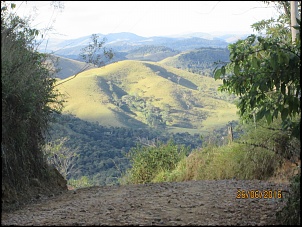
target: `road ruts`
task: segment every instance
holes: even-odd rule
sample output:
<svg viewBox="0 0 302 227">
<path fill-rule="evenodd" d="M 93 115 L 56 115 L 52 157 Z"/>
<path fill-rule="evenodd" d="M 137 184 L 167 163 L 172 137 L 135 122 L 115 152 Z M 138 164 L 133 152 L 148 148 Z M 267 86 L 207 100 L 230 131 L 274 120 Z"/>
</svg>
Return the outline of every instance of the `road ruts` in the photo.
<svg viewBox="0 0 302 227">
<path fill-rule="evenodd" d="M 168 226 L 193 225 L 277 225 L 275 214 L 279 210 L 285 205 L 285 199 L 275 198 L 236 198 L 239 192 L 245 191 L 245 192 L 270 190 L 274 191 L 281 190 L 284 197 L 289 186 L 285 184 L 279 184 L 256 180 L 218 180 L 216 181 L 202 181 L 170 182 L 139 185 L 109 186 L 84 188 L 73 191 L 68 191 L 58 196 L 50 198 L 44 198 L 40 201 L 34 204 L 24 206 L 23 208 L 12 212 L 2 212 L 1 219 L 1 225 L 23 225 L 48 226 L 46 225 L 69 226 L 104 225 L 108 226 L 119 225 L 140 225 L 147 226 L 151 225 Z"/>
</svg>

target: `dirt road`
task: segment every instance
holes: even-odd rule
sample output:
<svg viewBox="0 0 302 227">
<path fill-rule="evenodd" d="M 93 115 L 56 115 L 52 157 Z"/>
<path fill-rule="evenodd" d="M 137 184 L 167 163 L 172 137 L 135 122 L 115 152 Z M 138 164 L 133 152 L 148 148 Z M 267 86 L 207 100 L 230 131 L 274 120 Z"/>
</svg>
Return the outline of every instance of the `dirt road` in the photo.
<svg viewBox="0 0 302 227">
<path fill-rule="evenodd" d="M 277 225 L 275 213 L 285 205 L 285 199 L 271 197 L 278 197 L 278 190 L 283 191 L 279 196 L 286 196 L 288 188 L 287 184 L 279 184 L 256 180 L 218 180 L 216 181 L 197 181 L 162 183 L 139 185 L 92 187 L 79 189 L 75 191 L 67 191 L 58 196 L 47 198 L 43 198 L 37 203 L 25 206 L 21 209 L 11 212 L 2 212 L 1 219 L 1 225 L 58 225 L 62 226 L 109 225 L 160 225 L 164 226 L 189 225 Z M 251 197 L 254 189 L 254 197 L 258 197 L 262 196 L 262 198 L 242 198 L 248 195 L 241 190 L 243 190 L 248 193 Z M 265 196 L 269 198 L 263 198 Z"/>
</svg>

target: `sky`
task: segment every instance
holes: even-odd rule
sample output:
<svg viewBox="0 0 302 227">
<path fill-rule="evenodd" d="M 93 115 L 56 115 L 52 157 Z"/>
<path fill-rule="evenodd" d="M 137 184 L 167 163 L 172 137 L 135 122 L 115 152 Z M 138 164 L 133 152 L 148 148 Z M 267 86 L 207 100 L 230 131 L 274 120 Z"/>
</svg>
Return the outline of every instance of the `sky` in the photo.
<svg viewBox="0 0 302 227">
<path fill-rule="evenodd" d="M 25 2 L 18 1 L 16 9 L 17 14 L 22 17 L 31 15 L 32 20 L 31 25 L 39 30 L 51 27 L 53 28 L 47 32 L 48 37 L 53 37 L 65 39 L 77 38 L 94 34 L 100 33 L 105 35 L 110 33 L 129 32 L 145 37 L 158 36 L 170 36 L 180 34 L 196 32 L 212 33 L 217 32 L 228 32 L 253 33 L 251 26 L 254 23 L 264 19 L 268 19 L 277 15 L 277 11 L 272 6 L 268 6 L 260 1 L 62 1 L 53 3 L 49 1 L 29 1 Z"/>
</svg>

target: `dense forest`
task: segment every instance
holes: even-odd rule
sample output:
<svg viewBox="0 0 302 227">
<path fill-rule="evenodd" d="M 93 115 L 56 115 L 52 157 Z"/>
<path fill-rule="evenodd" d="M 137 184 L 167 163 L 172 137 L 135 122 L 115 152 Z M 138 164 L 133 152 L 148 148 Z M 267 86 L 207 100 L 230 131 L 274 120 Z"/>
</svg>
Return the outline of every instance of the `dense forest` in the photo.
<svg viewBox="0 0 302 227">
<path fill-rule="evenodd" d="M 229 62 L 229 57 L 230 51 L 226 48 L 221 48 L 203 47 L 201 48 L 197 48 L 190 51 L 186 51 L 172 57 L 164 59 L 162 63 L 166 65 L 189 71 L 190 72 L 208 76 L 213 77 L 213 72 L 215 68 L 219 66 L 223 63 Z"/>
<path fill-rule="evenodd" d="M 58 141 L 62 138 L 68 138 L 64 144 L 71 152 L 76 151 L 78 156 L 73 160 L 74 164 L 74 168 L 67 177 L 69 179 L 79 179 L 83 176 L 87 177 L 96 185 L 118 184 L 118 178 L 122 176 L 130 166 L 129 160 L 127 157 L 127 153 L 138 144 L 144 145 L 153 144 L 159 141 L 165 143 L 170 140 L 174 141 L 176 145 L 183 145 L 187 147 L 191 150 L 202 146 L 204 141 L 206 143 L 210 140 L 215 140 L 215 144 L 222 144 L 226 142 L 220 139 L 227 137 L 227 126 L 218 130 L 213 131 L 211 135 L 207 136 L 203 136 L 199 134 L 192 135 L 186 132 L 182 133 L 169 133 L 149 128 L 144 128 L 138 129 L 118 127 L 108 127 L 102 126 L 97 123 L 88 122 L 71 115 L 56 115 L 56 121 L 52 125 L 48 137 L 48 141 Z M 234 130 L 234 138 L 239 137 L 240 131 Z M 234 128 L 239 123 L 235 122 L 230 122 Z"/>
</svg>

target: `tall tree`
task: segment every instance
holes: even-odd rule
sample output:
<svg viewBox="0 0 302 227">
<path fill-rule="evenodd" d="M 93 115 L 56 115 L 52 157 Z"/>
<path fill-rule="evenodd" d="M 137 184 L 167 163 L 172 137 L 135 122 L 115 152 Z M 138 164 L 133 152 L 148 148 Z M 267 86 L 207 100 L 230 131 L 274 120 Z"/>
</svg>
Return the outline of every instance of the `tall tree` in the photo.
<svg viewBox="0 0 302 227">
<path fill-rule="evenodd" d="M 300 47 L 301 41 L 299 35 L 293 43 L 291 37 L 290 8 L 290 4 L 286 1 L 281 2 L 275 1 L 271 3 L 267 1 L 267 4 L 274 4 L 280 13 L 279 17 L 275 19 L 263 20 L 252 25 L 252 28 L 260 34 L 256 35 L 253 34 L 245 39 L 229 45 L 230 55 L 230 62 L 216 69 L 214 73 L 215 79 L 223 79 L 223 84 L 218 88 L 222 91 L 227 91 L 239 96 L 238 106 L 240 115 L 243 119 L 253 119 L 256 121 L 265 117 L 269 125 L 276 118 L 281 116 L 283 129 L 290 130 L 292 137 L 300 138 L 301 112 L 300 104 L 301 100 L 300 70 L 301 65 L 300 56 Z M 300 30 L 300 20 L 297 19 L 298 25 L 294 28 Z M 301 2 L 299 2 L 299 12 L 301 16 Z"/>
</svg>

